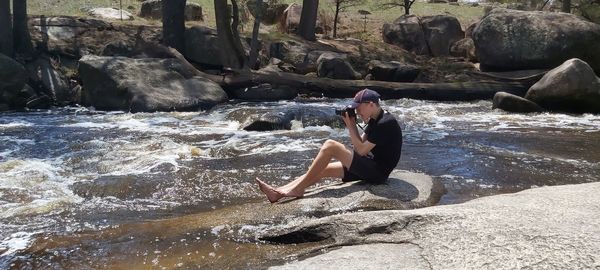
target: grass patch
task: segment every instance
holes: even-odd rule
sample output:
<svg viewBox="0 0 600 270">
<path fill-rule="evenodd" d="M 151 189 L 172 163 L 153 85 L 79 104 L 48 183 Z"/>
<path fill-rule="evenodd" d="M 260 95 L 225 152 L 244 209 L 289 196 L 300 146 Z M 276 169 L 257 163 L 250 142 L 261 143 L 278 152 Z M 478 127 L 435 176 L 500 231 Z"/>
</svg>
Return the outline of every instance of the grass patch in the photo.
<svg viewBox="0 0 600 270">
<path fill-rule="evenodd" d="M 350 8 L 340 14 L 340 22 L 338 28 L 338 37 L 350 37 L 378 43 L 382 41 L 381 32 L 384 23 L 391 22 L 403 14 L 404 10 L 400 8 L 381 10 L 376 8 L 376 1 L 367 1 L 362 5 Z M 79 1 L 65 0 L 28 0 L 28 14 L 52 16 L 60 15 L 79 16 L 87 16 L 87 9 L 98 7 L 108 7 L 119 8 L 119 0 L 83 0 Z M 456 17 L 464 28 L 479 19 L 483 14 L 483 6 L 474 7 L 464 4 L 457 6 L 445 4 L 434 4 L 422 2 L 415 2 L 410 13 L 420 16 L 424 16 L 446 14 Z M 134 15 L 136 20 L 123 23 L 160 25 L 161 21 L 140 18 L 136 16 L 141 7 L 141 2 L 137 0 L 121 0 L 122 7 Z M 188 2 L 196 3 L 202 6 L 205 22 L 187 22 L 188 25 L 200 24 L 215 28 L 213 0 L 188 0 Z M 334 7 L 329 1 L 321 1 L 320 8 L 323 13 L 333 18 Z M 369 10 L 372 14 L 368 16 L 365 31 L 363 17 L 357 12 L 361 10 Z M 249 33 L 252 28 L 252 17 L 250 16 L 248 21 L 243 25 L 243 32 Z M 303 0 L 280 0 L 284 3 L 296 3 L 301 4 Z M 325 34 L 331 35 L 331 31 Z"/>
</svg>

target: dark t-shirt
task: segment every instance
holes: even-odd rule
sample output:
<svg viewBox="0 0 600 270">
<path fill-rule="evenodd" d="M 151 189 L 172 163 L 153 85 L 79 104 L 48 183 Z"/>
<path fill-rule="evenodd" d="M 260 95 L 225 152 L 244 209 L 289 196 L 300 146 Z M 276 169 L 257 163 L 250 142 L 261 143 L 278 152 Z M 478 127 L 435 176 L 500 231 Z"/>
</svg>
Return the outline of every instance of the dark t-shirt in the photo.
<svg viewBox="0 0 600 270">
<path fill-rule="evenodd" d="M 387 174 L 391 173 L 398 163 L 401 155 L 402 143 L 402 131 L 400 125 L 393 115 L 388 112 L 384 112 L 379 115 L 377 119 L 370 119 L 365 130 L 367 136 L 367 140 L 375 145 L 371 151 L 374 160 L 381 169 Z"/>
</svg>

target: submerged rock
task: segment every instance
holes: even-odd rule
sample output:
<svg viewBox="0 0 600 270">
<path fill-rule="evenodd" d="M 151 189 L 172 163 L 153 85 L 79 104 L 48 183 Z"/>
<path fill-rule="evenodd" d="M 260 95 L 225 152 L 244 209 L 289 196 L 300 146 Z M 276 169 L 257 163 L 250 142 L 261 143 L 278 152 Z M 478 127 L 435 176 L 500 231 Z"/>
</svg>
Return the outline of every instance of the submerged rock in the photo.
<svg viewBox="0 0 600 270">
<path fill-rule="evenodd" d="M 335 115 L 332 109 L 325 109 L 317 107 L 294 107 L 281 110 L 267 111 L 262 110 L 256 111 L 250 111 L 246 110 L 234 112 L 228 117 L 241 123 L 242 123 L 243 129 L 249 131 L 265 131 L 291 129 L 292 127 L 292 121 L 299 121 L 303 127 L 310 126 L 329 126 L 333 128 L 339 127 L 343 127 L 343 123 L 340 117 Z"/>
<path fill-rule="evenodd" d="M 493 102 L 492 109 L 498 108 L 506 111 L 513 112 L 519 112 L 523 113 L 534 112 L 540 112 L 545 110 L 535 103 L 531 101 L 526 99 L 509 93 L 503 92 L 497 92 L 493 98 Z"/>
</svg>

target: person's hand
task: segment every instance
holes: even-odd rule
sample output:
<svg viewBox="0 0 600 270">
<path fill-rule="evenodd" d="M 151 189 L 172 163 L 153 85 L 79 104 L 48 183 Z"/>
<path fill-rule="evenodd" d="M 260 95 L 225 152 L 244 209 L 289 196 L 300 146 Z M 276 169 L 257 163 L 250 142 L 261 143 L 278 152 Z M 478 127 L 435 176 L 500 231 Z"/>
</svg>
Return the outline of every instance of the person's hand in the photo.
<svg viewBox="0 0 600 270">
<path fill-rule="evenodd" d="M 348 112 L 344 113 L 342 118 L 346 126 L 349 127 L 356 126 L 356 118 L 354 117 L 349 117 Z"/>
</svg>

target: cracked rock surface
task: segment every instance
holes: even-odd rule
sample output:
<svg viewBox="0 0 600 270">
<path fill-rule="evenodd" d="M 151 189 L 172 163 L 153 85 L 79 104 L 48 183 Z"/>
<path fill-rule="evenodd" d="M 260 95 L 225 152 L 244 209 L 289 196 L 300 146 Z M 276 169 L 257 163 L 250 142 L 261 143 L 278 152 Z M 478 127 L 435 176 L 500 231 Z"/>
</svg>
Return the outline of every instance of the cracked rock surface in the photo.
<svg viewBox="0 0 600 270">
<path fill-rule="evenodd" d="M 349 213 L 315 219 L 299 224 L 275 227 L 263 233 L 260 237 L 265 240 L 275 242 L 285 238 L 290 242 L 300 243 L 304 239 L 321 242 L 327 253 L 316 251 L 305 255 L 310 258 L 272 268 L 277 269 L 319 269 L 334 266 L 343 269 L 539 269 L 600 269 L 600 183 L 547 187 L 526 190 L 518 193 L 493 196 L 477 199 L 463 204 L 439 206 L 410 210 L 395 210 Z"/>
</svg>

